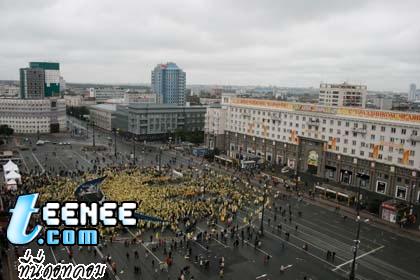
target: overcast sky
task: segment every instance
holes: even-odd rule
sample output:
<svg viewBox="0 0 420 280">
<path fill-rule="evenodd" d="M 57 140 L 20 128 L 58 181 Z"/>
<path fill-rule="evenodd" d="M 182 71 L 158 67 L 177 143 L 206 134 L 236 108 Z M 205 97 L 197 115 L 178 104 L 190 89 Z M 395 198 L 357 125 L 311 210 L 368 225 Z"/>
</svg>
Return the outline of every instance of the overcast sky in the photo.
<svg viewBox="0 0 420 280">
<path fill-rule="evenodd" d="M 0 79 L 18 79 L 18 68 L 27 66 L 29 61 L 56 61 L 61 63 L 61 73 L 68 82 L 137 83 L 150 82 L 150 72 L 155 65 L 162 62 L 173 61 L 186 71 L 188 84 L 226 84 L 249 85 L 306 86 L 318 87 L 321 81 L 334 82 L 344 81 L 367 84 L 369 89 L 407 91 L 410 83 L 414 82 L 420 85 L 420 1 L 323 0 L 274 0 L 270 1 L 254 0 L 165 0 L 142 1 L 106 0 L 36 0 L 32 1 L 0 0 Z"/>
</svg>

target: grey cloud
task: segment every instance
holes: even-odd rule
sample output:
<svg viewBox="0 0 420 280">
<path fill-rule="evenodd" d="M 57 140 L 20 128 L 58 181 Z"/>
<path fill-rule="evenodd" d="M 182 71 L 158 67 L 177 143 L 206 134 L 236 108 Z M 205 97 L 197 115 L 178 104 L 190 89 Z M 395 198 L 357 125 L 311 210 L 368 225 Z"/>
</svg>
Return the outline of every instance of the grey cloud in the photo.
<svg viewBox="0 0 420 280">
<path fill-rule="evenodd" d="M 61 62 L 63 74 L 68 81 L 81 82 L 149 82 L 151 70 L 155 64 L 169 60 L 177 62 L 187 73 L 188 83 L 205 83 L 266 84 L 290 86 L 317 86 L 321 80 L 336 81 L 346 80 L 365 83 L 373 89 L 407 90 L 409 82 L 420 82 L 420 30 L 417 14 L 418 1 L 386 1 L 366 0 L 338 1 L 333 0 L 255 1 L 212 0 L 146 1 L 127 0 L 123 1 L 102 0 L 15 1 L 3 0 L 0 4 L 0 79 L 18 79 L 18 67 L 26 66 L 29 60 L 52 60 Z"/>
</svg>

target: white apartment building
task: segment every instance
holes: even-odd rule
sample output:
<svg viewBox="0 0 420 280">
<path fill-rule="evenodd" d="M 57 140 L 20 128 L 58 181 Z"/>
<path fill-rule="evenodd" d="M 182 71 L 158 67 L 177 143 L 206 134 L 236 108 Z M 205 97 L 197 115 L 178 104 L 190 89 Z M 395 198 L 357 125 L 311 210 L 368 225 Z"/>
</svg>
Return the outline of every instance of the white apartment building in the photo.
<svg viewBox="0 0 420 280">
<path fill-rule="evenodd" d="M 41 133 L 46 133 L 57 132 L 66 130 L 66 108 L 64 99 L 39 99 L 35 100 L 27 99 L 0 99 L 0 123 L 5 124 L 14 129 L 15 133 L 37 133 L 38 131 Z"/>
<path fill-rule="evenodd" d="M 212 150 L 216 148 L 223 151 L 224 145 L 224 137 L 226 126 L 227 110 L 223 109 L 220 107 L 208 107 L 206 113 L 205 128 L 204 126 L 205 138 L 205 143 L 207 147 Z"/>
<path fill-rule="evenodd" d="M 21 89 L 17 86 L 13 85 L 0 85 L 0 98 L 17 98 L 19 94 L 20 90 Z"/>
<path fill-rule="evenodd" d="M 363 85 L 352 85 L 345 82 L 341 84 L 337 84 L 321 83 L 319 91 L 319 105 L 327 106 L 344 107 L 360 107 L 365 108 L 366 102 L 367 90 L 367 86 Z"/>
<path fill-rule="evenodd" d="M 123 103 L 126 104 L 145 104 L 156 103 L 156 94 L 152 93 L 149 93 L 145 91 L 139 91 L 131 92 L 133 91 L 128 91 L 124 93 Z"/>
<path fill-rule="evenodd" d="M 280 166 L 287 165 L 291 168 L 352 186 L 362 185 L 367 190 L 383 195 L 416 202 L 420 201 L 420 114 L 402 112 L 371 110 L 343 107 L 334 107 L 258 99 L 252 99 L 223 96 L 222 107 L 226 114 L 224 149 L 231 158 L 241 159 L 245 153 L 255 154 L 265 161 Z M 206 127 L 211 128 L 217 116 L 214 112 L 208 110 Z"/>
<path fill-rule="evenodd" d="M 64 95 L 64 97 L 63 97 L 65 101 L 66 106 L 71 107 L 77 107 L 82 106 L 83 97 L 80 95 Z"/>
</svg>

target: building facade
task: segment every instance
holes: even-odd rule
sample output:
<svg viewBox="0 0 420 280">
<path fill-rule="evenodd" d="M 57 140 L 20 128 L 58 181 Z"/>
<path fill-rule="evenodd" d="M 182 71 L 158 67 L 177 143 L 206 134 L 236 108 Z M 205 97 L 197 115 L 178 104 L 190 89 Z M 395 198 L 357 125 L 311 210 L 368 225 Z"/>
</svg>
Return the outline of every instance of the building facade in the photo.
<svg viewBox="0 0 420 280">
<path fill-rule="evenodd" d="M 15 85 L 1 84 L 0 87 L 0 98 L 18 98 L 19 96 L 20 89 L 19 87 Z"/>
<path fill-rule="evenodd" d="M 361 186 L 365 191 L 388 197 L 419 203 L 420 191 L 420 114 L 390 111 L 371 110 L 355 108 L 319 106 L 315 105 L 256 99 L 251 99 L 223 96 L 222 107 L 226 111 L 225 144 L 224 151 L 232 158 L 240 159 L 246 154 L 254 154 L 264 161 L 280 167 L 286 165 L 297 171 L 310 174 L 351 187 Z"/>
<path fill-rule="evenodd" d="M 128 132 L 140 138 L 147 138 L 151 139 L 155 138 L 159 138 L 169 133 L 173 133 L 178 130 L 191 131 L 203 131 L 204 129 L 206 107 L 200 106 L 181 107 L 181 106 L 165 104 L 130 104 L 128 107 Z"/>
<path fill-rule="evenodd" d="M 20 98 L 25 99 L 40 99 L 44 98 L 45 92 L 45 73 L 43 69 L 21 68 L 20 71 Z"/>
<path fill-rule="evenodd" d="M 151 76 L 151 80 L 152 92 L 156 94 L 157 102 L 161 104 L 175 104 L 179 106 L 184 106 L 186 101 L 186 73 L 173 62 L 169 62 L 165 64 L 160 64 L 156 66 L 152 72 Z"/>
<path fill-rule="evenodd" d="M 21 98 L 28 99 L 41 99 L 47 97 L 59 97 L 60 89 L 60 72 L 59 63 L 43 62 L 29 62 L 29 68 L 20 68 L 20 78 Z"/>
<path fill-rule="evenodd" d="M 319 99 L 318 104 L 324 106 L 347 107 L 359 107 L 364 108 L 366 104 L 367 86 L 363 85 L 352 85 L 347 83 L 337 84 L 321 83 L 319 91 Z"/>
<path fill-rule="evenodd" d="M 208 107 L 206 111 L 204 133 L 205 131 L 205 145 L 211 150 L 217 149 L 220 150 L 224 150 L 225 146 L 225 141 L 224 143 L 225 138 L 224 136 L 226 128 L 226 120 L 227 110 L 221 108 L 221 106 L 216 107 Z"/>
<path fill-rule="evenodd" d="M 15 133 L 33 134 L 34 133 L 50 133 L 66 131 L 66 111 L 64 99 L 57 99 L 53 98 L 51 99 L 0 99 L 0 123 L 5 124 L 14 129 Z"/>
<path fill-rule="evenodd" d="M 112 129 L 112 122 L 113 114 L 115 113 L 116 109 L 116 105 L 114 104 L 96 104 L 98 105 L 93 105 L 89 107 L 90 121 L 96 126 L 106 130 L 111 131 Z"/>
<path fill-rule="evenodd" d="M 127 104 L 136 103 L 143 104 L 156 103 L 156 94 L 147 92 L 145 91 L 138 91 L 132 92 L 134 91 L 129 91 L 124 94 L 124 98 L 123 103 Z"/>
</svg>

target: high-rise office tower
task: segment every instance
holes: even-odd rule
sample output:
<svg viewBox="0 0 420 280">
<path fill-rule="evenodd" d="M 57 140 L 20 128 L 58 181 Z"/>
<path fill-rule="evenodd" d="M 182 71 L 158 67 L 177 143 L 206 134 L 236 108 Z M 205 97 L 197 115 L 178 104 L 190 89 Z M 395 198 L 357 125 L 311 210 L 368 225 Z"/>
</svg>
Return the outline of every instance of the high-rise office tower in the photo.
<svg viewBox="0 0 420 280">
<path fill-rule="evenodd" d="M 41 62 L 29 62 L 29 68 L 20 68 L 21 98 L 26 99 L 42 99 L 48 97 L 59 96 L 60 90 L 60 78 L 59 63 Z"/>
<path fill-rule="evenodd" d="M 45 90 L 44 85 L 45 87 L 45 73 L 43 69 L 35 68 L 20 68 L 20 97 L 23 99 L 42 99 L 44 95 Z"/>
<path fill-rule="evenodd" d="M 408 96 L 408 100 L 411 101 L 415 101 L 417 99 L 416 96 L 416 84 L 412 83 L 414 84 L 410 84 L 410 87 Z"/>
<path fill-rule="evenodd" d="M 151 84 L 152 90 L 156 95 L 157 99 L 157 103 L 168 104 L 176 104 L 180 106 L 185 106 L 186 84 L 186 73 L 173 62 L 169 62 L 165 64 L 160 64 L 156 66 L 152 72 L 151 77 Z"/>
</svg>

